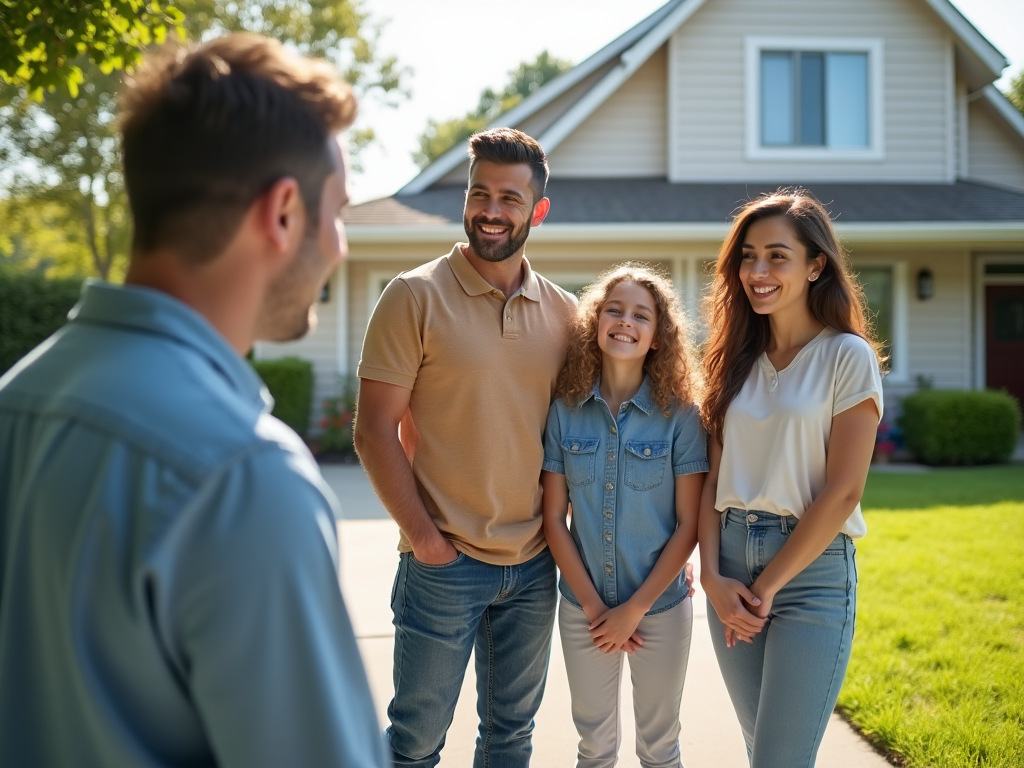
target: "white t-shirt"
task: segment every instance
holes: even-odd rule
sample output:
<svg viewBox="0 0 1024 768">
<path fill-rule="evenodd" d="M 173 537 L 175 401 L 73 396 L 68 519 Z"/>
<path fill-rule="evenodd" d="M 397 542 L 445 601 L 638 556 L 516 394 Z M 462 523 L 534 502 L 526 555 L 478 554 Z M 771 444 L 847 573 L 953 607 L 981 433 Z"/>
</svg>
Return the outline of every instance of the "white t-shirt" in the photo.
<svg viewBox="0 0 1024 768">
<path fill-rule="evenodd" d="M 883 410 L 881 378 L 873 350 L 863 338 L 827 328 L 805 345 L 786 368 L 777 372 L 764 352 L 755 362 L 743 386 L 727 410 L 724 425 L 722 454 L 715 507 L 721 512 L 730 507 L 800 517 L 826 485 L 826 462 L 833 417 L 869 398 L 875 401 L 880 419 Z M 859 503 L 841 530 L 852 538 L 859 538 L 867 532 Z"/>
</svg>

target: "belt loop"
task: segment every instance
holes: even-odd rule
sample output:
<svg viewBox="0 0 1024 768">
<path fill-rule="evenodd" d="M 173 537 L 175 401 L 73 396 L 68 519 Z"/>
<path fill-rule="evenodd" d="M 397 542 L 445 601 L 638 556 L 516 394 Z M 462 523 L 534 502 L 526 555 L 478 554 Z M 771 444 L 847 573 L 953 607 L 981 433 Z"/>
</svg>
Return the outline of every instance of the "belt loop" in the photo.
<svg viewBox="0 0 1024 768">
<path fill-rule="evenodd" d="M 726 510 L 721 513 L 721 530 L 725 530 L 727 526 L 728 516 L 730 512 L 730 508 L 726 508 Z"/>
<path fill-rule="evenodd" d="M 787 534 L 791 533 L 790 519 L 790 515 L 780 515 L 780 527 L 783 534 Z"/>
</svg>

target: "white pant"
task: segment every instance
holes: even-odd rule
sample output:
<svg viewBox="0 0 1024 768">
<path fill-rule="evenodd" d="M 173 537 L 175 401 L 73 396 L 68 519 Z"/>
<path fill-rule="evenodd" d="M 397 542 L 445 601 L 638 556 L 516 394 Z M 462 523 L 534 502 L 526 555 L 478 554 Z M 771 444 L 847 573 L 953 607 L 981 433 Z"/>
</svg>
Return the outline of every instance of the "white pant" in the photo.
<svg viewBox="0 0 1024 768">
<path fill-rule="evenodd" d="M 690 645 L 692 622 L 692 606 L 689 597 L 669 610 L 642 619 L 637 630 L 645 645 L 634 654 L 605 653 L 596 648 L 587 628 L 589 623 L 584 612 L 562 597 L 559 606 L 559 628 L 571 696 L 573 720 L 580 736 L 576 768 L 611 768 L 616 763 L 621 737 L 619 709 L 621 676 L 624 659 L 628 657 L 632 684 L 636 727 L 636 751 L 643 768 L 682 768 L 678 741 L 680 729 L 679 714 Z"/>
</svg>

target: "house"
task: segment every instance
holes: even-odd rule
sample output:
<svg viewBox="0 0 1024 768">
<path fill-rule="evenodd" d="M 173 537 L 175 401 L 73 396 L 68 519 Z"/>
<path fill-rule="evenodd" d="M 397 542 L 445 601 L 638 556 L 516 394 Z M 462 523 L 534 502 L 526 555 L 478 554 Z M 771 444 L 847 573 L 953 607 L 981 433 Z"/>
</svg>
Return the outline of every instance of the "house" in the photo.
<svg viewBox="0 0 1024 768">
<path fill-rule="evenodd" d="M 1024 401 L 1024 189 L 1024 119 L 993 85 L 1008 62 L 947 0 L 670 0 L 654 14 L 502 116 L 494 124 L 517 127 L 538 139 L 549 156 L 551 214 L 531 235 L 526 252 L 535 269 L 572 291 L 584 285 L 609 265 L 629 258 L 653 262 L 669 271 L 688 310 L 695 314 L 732 210 L 743 201 L 782 185 L 806 187 L 828 206 L 849 249 L 892 357 L 886 392 L 897 399 L 925 380 L 940 388 L 1005 387 Z M 339 378 L 355 371 L 368 318 L 386 282 L 402 271 L 444 254 L 464 235 L 461 216 L 468 166 L 464 143 L 437 160 L 394 196 L 354 206 L 346 216 L 351 255 L 330 281 L 316 334 L 293 345 L 260 345 L 261 357 L 295 354 L 315 361 L 319 397 L 334 393 Z"/>
</svg>

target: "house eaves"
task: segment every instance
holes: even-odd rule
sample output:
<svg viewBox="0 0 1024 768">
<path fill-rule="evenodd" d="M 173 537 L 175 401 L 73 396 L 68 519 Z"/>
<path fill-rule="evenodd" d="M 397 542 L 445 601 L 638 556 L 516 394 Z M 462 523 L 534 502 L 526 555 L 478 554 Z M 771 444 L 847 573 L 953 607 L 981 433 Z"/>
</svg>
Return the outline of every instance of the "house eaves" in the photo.
<svg viewBox="0 0 1024 768">
<path fill-rule="evenodd" d="M 620 62 L 611 72 L 619 71 L 627 57 L 632 64 L 637 55 L 629 53 L 636 48 L 655 30 L 663 27 L 668 18 L 679 11 L 681 7 L 702 5 L 706 0 L 671 0 L 600 50 L 567 72 L 548 83 L 493 122 L 488 127 L 519 125 L 571 89 L 618 58 Z M 421 193 L 440 180 L 466 160 L 468 141 L 464 140 L 436 160 L 395 194 L 401 196 Z M 656 50 L 657 46 L 636 65 L 637 69 Z M 597 83 L 599 88 L 605 80 L 607 76 Z M 542 145 L 549 151 L 547 144 L 541 139 Z M 585 114 L 590 114 L 599 103 Z M 676 27 L 682 21 L 674 21 Z"/>
<path fill-rule="evenodd" d="M 956 35 L 961 45 L 978 59 L 987 69 L 990 76 L 988 83 L 1000 78 L 1002 71 L 1010 64 L 1006 57 L 972 25 L 949 0 L 924 0 Z"/>
<path fill-rule="evenodd" d="M 983 97 L 989 104 L 1017 135 L 1019 139 L 1024 142 L 1024 117 L 994 85 L 987 85 L 982 93 Z"/>
<path fill-rule="evenodd" d="M 864 244 L 949 245 L 954 243 L 981 244 L 1024 242 L 1024 222 L 943 222 L 926 221 L 922 222 L 835 222 L 836 231 L 844 242 L 851 245 Z M 538 243 L 672 242 L 677 243 L 720 242 L 730 230 L 727 222 L 687 222 L 680 223 L 554 224 L 546 224 L 531 230 L 531 241 Z M 459 224 L 397 228 L 388 226 L 354 226 L 347 228 L 348 240 L 353 244 L 396 244 L 407 243 L 449 245 L 454 242 L 465 240 L 465 233 Z"/>
</svg>

